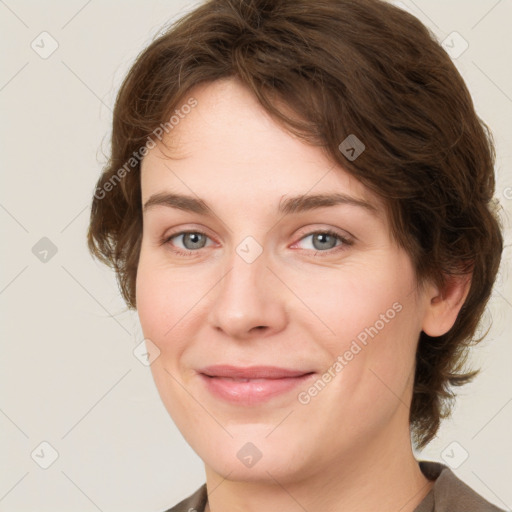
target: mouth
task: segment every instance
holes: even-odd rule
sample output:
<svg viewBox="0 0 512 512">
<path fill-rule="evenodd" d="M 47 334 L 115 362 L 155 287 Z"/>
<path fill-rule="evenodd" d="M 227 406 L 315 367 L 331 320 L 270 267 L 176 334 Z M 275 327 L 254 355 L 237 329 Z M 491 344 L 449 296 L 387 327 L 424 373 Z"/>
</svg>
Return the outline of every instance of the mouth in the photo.
<svg viewBox="0 0 512 512">
<path fill-rule="evenodd" d="M 206 367 L 197 372 L 209 392 L 216 398 L 239 405 L 255 405 L 268 401 L 273 398 L 290 392 L 296 387 L 304 384 L 313 376 L 315 372 L 266 366 L 257 366 L 244 368 L 224 365 Z"/>
</svg>

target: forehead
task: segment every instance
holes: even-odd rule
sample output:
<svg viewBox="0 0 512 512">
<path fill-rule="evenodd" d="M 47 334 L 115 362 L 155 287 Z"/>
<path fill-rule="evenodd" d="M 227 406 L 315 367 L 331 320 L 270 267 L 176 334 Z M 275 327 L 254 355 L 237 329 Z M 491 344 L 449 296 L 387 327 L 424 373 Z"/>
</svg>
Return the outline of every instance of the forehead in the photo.
<svg viewBox="0 0 512 512">
<path fill-rule="evenodd" d="M 321 147 L 311 145 L 293 135 L 267 113 L 250 91 L 235 79 L 226 79 L 202 85 L 192 89 L 185 97 L 183 104 L 190 98 L 194 98 L 198 104 L 187 112 L 156 147 L 149 151 L 142 163 L 142 183 L 143 201 L 153 194 L 169 189 L 183 193 L 207 195 L 220 201 L 230 199 L 235 195 L 250 196 L 267 204 L 280 201 L 283 195 L 320 194 L 339 192 L 346 193 L 376 205 L 378 209 L 382 209 L 382 201 L 337 163 L 333 161 Z"/>
</svg>

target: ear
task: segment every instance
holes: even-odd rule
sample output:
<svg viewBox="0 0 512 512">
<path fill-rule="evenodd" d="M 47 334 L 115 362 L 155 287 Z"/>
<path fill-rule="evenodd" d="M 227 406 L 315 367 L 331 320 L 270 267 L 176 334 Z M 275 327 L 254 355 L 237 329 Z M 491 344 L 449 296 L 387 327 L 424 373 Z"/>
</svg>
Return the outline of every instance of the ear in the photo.
<svg viewBox="0 0 512 512">
<path fill-rule="evenodd" d="M 445 334 L 451 329 L 455 322 L 461 308 L 469 292 L 471 281 L 471 275 L 465 274 L 466 275 L 445 276 L 445 282 L 442 288 L 433 284 L 428 285 L 426 289 L 426 297 L 427 303 L 423 321 L 422 330 L 428 335 L 432 337 L 437 337 Z"/>
</svg>

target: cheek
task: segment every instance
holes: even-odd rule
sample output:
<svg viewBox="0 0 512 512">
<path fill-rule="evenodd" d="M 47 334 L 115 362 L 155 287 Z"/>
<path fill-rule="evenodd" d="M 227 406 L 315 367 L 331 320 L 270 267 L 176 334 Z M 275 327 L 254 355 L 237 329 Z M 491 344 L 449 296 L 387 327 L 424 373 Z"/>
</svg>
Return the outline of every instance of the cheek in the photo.
<svg viewBox="0 0 512 512">
<path fill-rule="evenodd" d="M 187 410 L 183 405 L 189 403 L 189 398 L 183 388 L 177 383 L 183 381 L 179 366 L 179 361 L 186 348 L 189 337 L 185 331 L 187 324 L 193 314 L 194 293 L 183 293 L 184 285 L 176 282 L 177 273 L 163 267 L 160 263 L 141 253 L 137 275 L 136 291 L 137 301 L 137 311 L 144 336 L 157 346 L 160 352 L 159 356 L 153 361 L 150 367 L 155 384 L 162 401 L 168 412 L 178 426 L 186 431 L 186 426 L 191 417 L 198 414 L 196 410 Z"/>
<path fill-rule="evenodd" d="M 160 349 L 161 353 L 167 353 L 171 347 L 178 349 L 177 344 L 170 344 L 171 340 L 179 341 L 180 337 L 176 335 L 181 328 L 179 320 L 186 315 L 187 304 L 189 300 L 189 293 L 183 294 L 183 287 L 175 281 L 176 274 L 164 269 L 159 262 L 145 255 L 143 250 L 138 266 L 136 288 L 137 312 L 145 338 L 149 338 Z"/>
<path fill-rule="evenodd" d="M 157 272 L 151 270 L 151 266 L 141 253 L 137 274 L 136 289 L 137 310 L 140 322 L 143 330 L 144 336 L 157 343 L 166 327 L 166 315 L 164 309 L 164 296 L 166 288 L 165 283 L 158 274 Z"/>
<path fill-rule="evenodd" d="M 340 355 L 340 351 L 347 350 L 354 339 L 363 344 L 374 338 L 389 338 L 389 343 L 399 343 L 398 334 L 403 331 L 405 339 L 417 326 L 417 316 L 414 290 L 415 286 L 415 276 L 410 262 L 400 254 L 387 254 L 383 252 L 353 264 L 349 263 L 337 269 L 322 269 L 306 276 L 299 275 L 289 276 L 297 296 L 302 299 L 310 311 L 304 318 L 317 332 L 318 339 L 323 339 L 325 347 L 332 354 Z M 297 314 L 296 319 L 302 318 Z"/>
<path fill-rule="evenodd" d="M 142 251 L 137 274 L 136 292 L 137 310 L 144 337 L 149 339 L 160 349 L 160 356 L 151 366 L 154 375 L 158 367 L 163 373 L 166 369 L 174 374 L 182 374 L 184 353 L 191 349 L 200 329 L 204 327 L 208 304 L 208 293 L 215 284 L 215 279 L 206 271 L 201 273 L 181 268 L 171 267 L 157 255 Z"/>
<path fill-rule="evenodd" d="M 416 342 L 420 331 L 420 318 L 414 290 L 416 283 L 413 269 L 408 259 L 393 254 L 392 258 L 377 258 L 378 263 L 347 267 L 331 274 L 331 279 L 317 280 L 310 278 L 300 292 L 308 294 L 308 306 L 318 315 L 318 319 L 303 324 L 303 328 L 312 333 L 317 342 L 321 339 L 325 357 L 325 370 L 336 375 L 328 385 L 330 391 L 324 394 L 325 402 L 330 407 L 340 403 L 351 404 L 350 408 L 359 412 L 363 416 L 380 415 L 397 400 L 395 395 L 402 396 L 406 391 L 414 366 Z"/>
</svg>

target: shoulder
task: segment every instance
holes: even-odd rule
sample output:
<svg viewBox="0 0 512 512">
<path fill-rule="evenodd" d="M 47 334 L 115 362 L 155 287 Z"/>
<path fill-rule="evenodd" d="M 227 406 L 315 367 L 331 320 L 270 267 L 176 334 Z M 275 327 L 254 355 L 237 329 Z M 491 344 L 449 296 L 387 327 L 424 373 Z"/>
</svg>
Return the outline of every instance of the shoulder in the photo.
<svg viewBox="0 0 512 512">
<path fill-rule="evenodd" d="M 414 512 L 504 512 L 504 510 L 497 507 L 489 502 L 471 488 L 456 476 L 450 468 L 438 462 L 426 461 L 419 461 L 420 467 L 425 476 L 430 479 L 435 481 L 434 486 L 429 493 L 416 509 Z"/>
<path fill-rule="evenodd" d="M 196 492 L 187 498 L 171 508 L 163 512 L 204 512 L 207 500 L 207 495 L 206 484 L 205 484 L 196 491 Z"/>
</svg>

